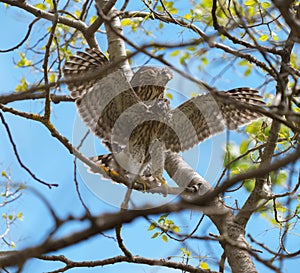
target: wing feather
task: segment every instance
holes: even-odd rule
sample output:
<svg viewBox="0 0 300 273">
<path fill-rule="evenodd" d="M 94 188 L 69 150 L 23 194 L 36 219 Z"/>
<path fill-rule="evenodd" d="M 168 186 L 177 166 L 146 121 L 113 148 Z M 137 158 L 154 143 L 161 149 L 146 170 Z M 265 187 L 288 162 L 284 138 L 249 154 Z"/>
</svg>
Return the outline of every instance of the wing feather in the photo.
<svg viewBox="0 0 300 273">
<path fill-rule="evenodd" d="M 81 80 L 81 81 L 75 80 L 79 76 L 83 76 L 88 74 L 88 72 L 92 72 L 103 69 L 103 68 L 110 63 L 104 54 L 98 50 L 94 49 L 86 49 L 86 52 L 77 51 L 76 55 L 70 57 L 69 61 L 66 62 L 63 69 L 64 76 L 66 80 L 72 80 L 67 84 L 72 96 L 70 97 L 77 98 L 88 92 L 94 86 L 98 79 Z"/>
<path fill-rule="evenodd" d="M 237 129 L 239 126 L 244 125 L 260 117 L 259 113 L 250 110 L 243 106 L 243 104 L 264 106 L 262 99 L 257 90 L 246 88 L 237 88 L 222 93 L 222 96 L 214 96 L 210 94 L 200 95 L 185 102 L 172 111 L 173 117 L 173 121 L 172 126 L 167 129 L 162 138 L 165 143 L 167 149 L 177 152 L 189 149 L 208 138 L 227 129 Z M 232 103 L 232 100 L 236 101 L 238 103 Z"/>
<path fill-rule="evenodd" d="M 76 79 L 76 76 L 83 76 L 91 72 L 104 71 L 100 76 L 93 79 L 70 82 L 68 83 L 68 87 L 71 92 L 71 96 L 76 98 L 76 104 L 79 115 L 87 126 L 99 137 L 103 139 L 106 144 L 110 142 L 112 129 L 119 116 L 128 108 L 140 101 L 131 86 L 123 72 L 119 69 L 115 69 L 115 70 L 105 74 L 105 66 L 110 64 L 108 60 L 103 53 L 95 49 L 87 49 L 86 52 L 78 52 L 67 61 L 63 70 L 65 79 Z"/>
</svg>

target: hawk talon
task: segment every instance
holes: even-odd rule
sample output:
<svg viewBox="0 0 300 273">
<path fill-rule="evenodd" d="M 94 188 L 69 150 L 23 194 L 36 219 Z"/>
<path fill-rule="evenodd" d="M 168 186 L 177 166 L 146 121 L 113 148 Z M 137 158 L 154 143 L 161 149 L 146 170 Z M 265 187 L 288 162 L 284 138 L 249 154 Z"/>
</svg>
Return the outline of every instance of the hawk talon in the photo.
<svg viewBox="0 0 300 273">
<path fill-rule="evenodd" d="M 168 184 L 166 180 L 161 176 L 156 176 L 156 178 L 160 181 L 163 191 L 163 196 L 166 197 L 168 193 Z"/>
<path fill-rule="evenodd" d="M 163 196 L 166 197 L 168 193 L 168 184 L 166 180 L 161 176 L 157 176 L 153 177 L 156 178 L 151 182 L 155 182 L 153 183 L 152 183 L 149 181 L 147 181 L 147 178 L 143 178 L 142 176 L 138 176 L 135 180 L 134 182 L 143 186 L 143 192 L 145 192 L 148 190 L 155 189 L 153 188 L 161 187 L 163 190 Z"/>
<path fill-rule="evenodd" d="M 121 175 L 116 171 L 115 170 L 108 167 L 104 164 L 98 164 L 99 167 L 102 168 L 109 177 L 117 177 Z"/>
<path fill-rule="evenodd" d="M 143 179 L 141 178 L 143 177 L 139 176 L 135 179 L 134 183 L 135 183 L 139 184 L 143 186 L 143 192 L 145 193 L 147 190 L 151 188 L 150 184 Z"/>
</svg>

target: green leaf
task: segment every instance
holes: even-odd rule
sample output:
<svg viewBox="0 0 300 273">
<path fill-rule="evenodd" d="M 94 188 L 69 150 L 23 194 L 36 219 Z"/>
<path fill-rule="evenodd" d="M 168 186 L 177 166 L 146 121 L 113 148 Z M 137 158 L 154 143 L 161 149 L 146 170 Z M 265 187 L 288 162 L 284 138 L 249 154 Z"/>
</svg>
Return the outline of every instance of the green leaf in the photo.
<svg viewBox="0 0 300 273">
<path fill-rule="evenodd" d="M 8 178 L 8 176 L 5 170 L 4 169 L 1 173 L 2 176 Z"/>
<path fill-rule="evenodd" d="M 24 184 L 20 184 L 18 188 L 18 190 L 24 190 L 26 188 Z"/>
<path fill-rule="evenodd" d="M 78 18 L 80 18 L 81 14 L 82 11 L 80 10 L 76 10 L 75 12 L 75 16 Z"/>
<path fill-rule="evenodd" d="M 266 34 L 264 34 L 260 36 L 259 39 L 259 40 L 263 41 L 267 41 L 269 38 L 270 37 Z"/>
<path fill-rule="evenodd" d="M 167 98 L 171 100 L 173 99 L 173 95 L 170 93 L 166 93 L 165 97 L 166 95 L 166 99 Z"/>
<path fill-rule="evenodd" d="M 187 49 L 185 50 L 194 51 L 198 48 L 195 46 L 189 46 L 185 48 Z"/>
<path fill-rule="evenodd" d="M 95 14 L 94 16 L 93 16 L 89 19 L 89 23 L 92 24 L 96 21 L 97 17 Z"/>
<path fill-rule="evenodd" d="M 21 78 L 20 84 L 16 87 L 15 91 L 17 92 L 22 91 L 26 91 L 28 88 L 28 84 L 25 78 Z"/>
<path fill-rule="evenodd" d="M 132 23 L 130 19 L 128 18 L 126 18 L 122 20 L 121 23 L 122 26 L 130 26 Z"/>
<path fill-rule="evenodd" d="M 249 141 L 248 140 L 244 140 L 244 142 L 243 140 L 240 146 L 240 153 L 243 154 L 248 150 L 249 145 Z"/>
<path fill-rule="evenodd" d="M 241 173 L 241 172 L 240 168 L 236 167 L 232 169 L 232 173 L 233 175 L 237 175 Z"/>
<path fill-rule="evenodd" d="M 281 138 L 285 138 L 289 139 L 290 137 L 290 130 L 287 126 L 283 126 L 280 128 L 279 137 Z"/>
<path fill-rule="evenodd" d="M 155 233 L 150 237 L 153 239 L 157 237 L 157 236 L 161 233 L 157 232 Z"/>
<path fill-rule="evenodd" d="M 243 3 L 247 6 L 253 6 L 257 3 L 256 2 L 255 0 L 248 0 Z"/>
<path fill-rule="evenodd" d="M 160 5 L 159 5 L 156 7 L 157 11 L 162 12 L 163 11 L 163 7 Z"/>
<path fill-rule="evenodd" d="M 251 67 L 249 67 L 245 70 L 244 75 L 245 76 L 249 76 L 251 73 Z"/>
<path fill-rule="evenodd" d="M 17 218 L 21 221 L 23 220 L 23 214 L 24 213 L 20 212 L 17 214 Z"/>
<path fill-rule="evenodd" d="M 205 270 L 209 270 L 209 267 L 207 263 L 205 262 L 201 262 L 199 265 L 200 268 Z"/>
<path fill-rule="evenodd" d="M 263 2 L 261 5 L 262 8 L 266 9 L 270 7 L 272 5 L 268 2 Z"/>
<path fill-rule="evenodd" d="M 247 180 L 244 184 L 245 189 L 249 192 L 252 192 L 255 186 L 255 182 L 252 178 L 251 180 Z"/>
<path fill-rule="evenodd" d="M 46 5 L 42 3 L 37 3 L 39 4 L 35 4 L 34 7 L 39 9 L 42 10 L 46 10 L 47 9 Z"/>
<path fill-rule="evenodd" d="M 271 174 L 272 184 L 272 185 L 274 184 L 279 185 L 283 185 L 285 184 L 288 177 L 288 175 L 286 171 L 282 170 L 280 171 L 278 172 L 280 173 Z"/>
<path fill-rule="evenodd" d="M 191 250 L 190 252 L 187 247 L 185 248 L 180 248 L 181 251 L 184 256 L 190 257 L 192 253 L 191 254 Z"/>
<path fill-rule="evenodd" d="M 52 72 L 49 76 L 49 82 L 52 82 L 50 83 L 55 82 L 55 74 L 53 73 Z"/>
<path fill-rule="evenodd" d="M 165 220 L 168 216 L 168 214 L 165 214 L 161 215 L 158 221 L 158 222 L 165 221 Z"/>
<path fill-rule="evenodd" d="M 32 62 L 31 60 L 27 60 L 25 54 L 21 52 L 19 53 L 20 57 L 20 60 L 17 62 L 16 67 L 20 67 L 29 66 L 33 63 Z"/>
<path fill-rule="evenodd" d="M 246 60 L 242 60 L 238 63 L 241 67 L 242 66 L 248 65 L 248 61 Z"/>
<path fill-rule="evenodd" d="M 170 55 L 171 57 L 175 57 L 176 56 L 180 53 L 180 50 L 176 50 L 170 53 Z"/>
<path fill-rule="evenodd" d="M 246 132 L 250 134 L 256 134 L 260 131 L 262 123 L 261 125 L 261 121 L 255 121 L 253 122 L 246 127 Z"/>
<path fill-rule="evenodd" d="M 205 66 L 208 65 L 208 59 L 206 57 L 202 57 L 201 60 L 202 62 Z"/>
<path fill-rule="evenodd" d="M 179 60 L 180 64 L 184 65 L 186 60 L 190 58 L 190 57 L 189 53 L 186 52 L 182 55 L 184 56 L 181 56 Z"/>
<path fill-rule="evenodd" d="M 164 242 L 168 242 L 168 238 L 165 234 L 161 236 L 161 237 Z"/>
<path fill-rule="evenodd" d="M 151 223 L 148 229 L 148 231 L 150 231 L 154 229 L 155 229 L 156 225 L 155 223 Z"/>
<path fill-rule="evenodd" d="M 183 17 L 183 18 L 187 20 L 190 20 L 192 17 L 190 13 L 185 14 Z"/>
<path fill-rule="evenodd" d="M 49 6 L 50 10 L 54 8 L 53 1 L 51 0 L 44 0 Z"/>
<path fill-rule="evenodd" d="M 169 225 L 169 226 L 174 224 L 173 220 L 166 219 L 165 221 L 165 225 Z"/>
<path fill-rule="evenodd" d="M 149 18 L 154 19 L 155 18 L 153 14 L 151 13 L 150 13 L 143 18 L 144 21 L 149 20 Z"/>
<path fill-rule="evenodd" d="M 177 14 L 178 12 L 179 11 L 175 8 L 172 8 L 168 11 L 172 14 Z"/>
<path fill-rule="evenodd" d="M 180 232 L 180 228 L 178 226 L 174 226 L 172 229 L 173 232 L 178 233 Z"/>
</svg>

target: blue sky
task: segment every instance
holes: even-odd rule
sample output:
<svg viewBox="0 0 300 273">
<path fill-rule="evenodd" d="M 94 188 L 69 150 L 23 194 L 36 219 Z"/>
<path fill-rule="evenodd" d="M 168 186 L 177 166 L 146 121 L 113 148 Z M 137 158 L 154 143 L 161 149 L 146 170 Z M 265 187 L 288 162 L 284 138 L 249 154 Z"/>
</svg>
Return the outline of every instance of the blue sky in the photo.
<svg viewBox="0 0 300 273">
<path fill-rule="evenodd" d="M 38 177 L 50 183 L 58 183 L 59 187 L 50 190 L 35 181 L 19 166 L 7 137 L 4 127 L 0 124 L 0 168 L 8 173 L 14 183 L 25 183 L 28 187 L 21 198 L 9 207 L 10 213 L 22 211 L 24 216 L 24 220 L 15 224 L 12 228 L 9 238 L 15 242 L 18 249 L 39 244 L 53 225 L 52 220 L 45 205 L 30 189 L 31 187 L 39 191 L 49 202 L 59 216 L 65 217 L 71 214 L 79 216 L 84 212 L 78 200 L 73 179 L 73 158 L 63 146 L 56 139 L 52 138 L 46 128 L 36 122 L 23 119 L 9 114 L 5 114 L 6 121 L 9 125 L 21 159 Z M 159 238 L 151 239 L 153 232 L 147 231 L 149 224 L 145 219 L 140 219 L 124 226 L 124 238 L 126 246 L 135 254 L 142 256 L 157 258 L 172 256 L 174 261 L 180 261 L 180 247 L 185 247 L 185 243 L 171 242 L 165 243 Z M 108 181 L 103 182 L 99 176 L 93 176 L 89 179 L 82 180 L 79 174 L 79 187 L 84 200 L 93 213 L 97 215 L 106 212 L 117 211 L 118 200 L 111 199 L 109 195 L 120 196 L 125 189 Z M 223 145 L 226 139 L 226 135 L 222 134 L 207 141 L 187 154 L 192 166 L 209 181 L 214 183 L 221 169 Z M 111 239 L 99 235 L 75 246 L 56 252 L 75 260 L 83 260 L 102 259 L 121 254 L 116 243 Z M 21 11 L 15 8 L 6 9 L 0 3 L 0 25 L 5 27 L 1 27 L 0 34 L 2 38 L 0 46 L 2 50 L 8 48 L 19 42 L 25 34 L 27 25 L 32 18 L 23 15 Z M 70 103 L 61 103 L 52 107 L 52 122 L 60 133 L 76 143 L 77 132 L 84 134 L 85 128 L 80 125 L 74 105 Z M 18 49 L 14 53 L 0 54 L 0 94 L 11 93 L 18 83 L 20 76 L 33 80 L 37 77 L 29 71 L 15 68 L 12 59 L 18 60 Z M 219 90 L 242 86 L 256 87 L 260 85 L 262 79 L 255 74 L 248 78 L 238 77 L 231 71 L 226 71 L 215 84 Z M 278 240 L 278 232 L 262 218 L 254 216 L 249 224 L 251 233 L 256 239 L 276 244 Z M 74 269 L 70 272 L 114 272 L 118 270 L 125 272 L 161 272 L 178 272 L 170 269 L 161 269 L 157 267 L 139 266 L 128 264 L 119 264 L 102 268 L 88 269 Z M 220 256 L 221 250 L 217 243 L 198 242 L 194 241 L 188 245 L 193 253 L 206 261 L 212 268 L 216 269 L 212 258 Z M 186 234 L 194 228 L 202 213 L 186 211 L 173 218 Z M 24 272 L 43 272 L 57 268 L 62 264 L 38 261 L 33 259 L 26 265 Z M 179 82 L 170 82 L 170 88 L 174 95 L 173 105 L 178 104 L 182 99 L 181 95 L 177 95 L 178 90 L 187 89 L 186 97 L 195 92 L 195 88 L 189 82 L 180 87 Z M 29 102 L 18 102 L 10 105 L 22 111 L 42 112 L 43 106 L 43 101 L 31 101 Z M 218 233 L 210 221 L 205 220 L 197 235 L 208 235 L 209 232 Z M 59 235 L 68 234 L 75 230 L 82 228 L 83 223 L 70 223 L 60 231 Z M 225 65 L 214 59 L 213 50 L 209 58 L 213 61 L 210 65 L 212 74 L 216 74 Z M 142 202 L 151 200 L 153 195 L 139 193 L 136 199 Z M 174 29 L 172 26 L 166 26 L 166 40 L 172 41 L 171 34 Z M 230 133 L 231 139 L 239 141 L 244 138 L 243 134 Z M 106 151 L 91 139 L 91 143 L 96 146 L 96 151 L 101 153 Z M 296 259 L 289 263 L 289 272 L 300 261 Z M 135 59 L 137 65 L 143 64 L 145 58 L 139 57 Z M 241 201 L 246 198 L 246 194 L 241 190 L 238 195 Z M 188 31 L 182 35 L 186 40 L 193 35 Z M 191 262 L 196 265 L 199 261 L 199 257 L 194 257 Z M 33 37 L 40 34 L 40 30 L 34 28 Z M 100 44 L 105 49 L 106 43 L 101 40 Z M 78 172 L 85 177 L 84 168 Z M 197 76 L 202 77 L 208 76 L 195 72 Z M 233 205 L 234 197 L 227 202 Z M 174 64 L 178 66 L 178 60 L 173 59 Z M 114 231 L 109 231 L 106 235 L 113 235 Z M 258 269 L 265 268 L 258 264 Z M 296 242 L 290 246 L 297 247 Z M 103 193 L 106 187 L 108 194 Z M 125 30 L 129 36 L 131 31 Z M 7 208 L 3 208 L 0 212 L 4 212 Z M 193 63 L 196 67 L 197 60 Z M 244 193 L 244 198 L 239 194 Z M 6 180 L 1 178 L 1 182 Z"/>
</svg>

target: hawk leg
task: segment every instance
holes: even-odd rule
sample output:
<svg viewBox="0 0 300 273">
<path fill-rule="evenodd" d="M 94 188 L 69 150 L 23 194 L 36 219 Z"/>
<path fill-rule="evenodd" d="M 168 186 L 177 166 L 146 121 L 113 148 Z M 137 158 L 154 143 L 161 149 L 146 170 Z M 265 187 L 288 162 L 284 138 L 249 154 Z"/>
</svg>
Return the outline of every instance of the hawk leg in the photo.
<svg viewBox="0 0 300 273">
<path fill-rule="evenodd" d="M 146 191 L 160 186 L 161 180 L 148 174 L 136 175 L 132 174 L 120 166 L 116 161 L 113 154 L 104 154 L 106 155 L 101 155 L 89 158 L 92 160 L 101 168 L 105 171 L 106 175 L 112 180 L 117 183 L 128 184 L 132 184 L 136 183 L 137 184 L 142 186 L 133 187 L 138 190 Z M 92 169 L 88 169 L 93 173 L 99 173 Z M 164 178 L 163 180 L 164 184 L 165 182 Z"/>
</svg>

